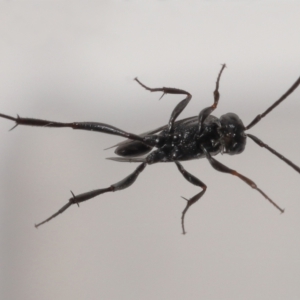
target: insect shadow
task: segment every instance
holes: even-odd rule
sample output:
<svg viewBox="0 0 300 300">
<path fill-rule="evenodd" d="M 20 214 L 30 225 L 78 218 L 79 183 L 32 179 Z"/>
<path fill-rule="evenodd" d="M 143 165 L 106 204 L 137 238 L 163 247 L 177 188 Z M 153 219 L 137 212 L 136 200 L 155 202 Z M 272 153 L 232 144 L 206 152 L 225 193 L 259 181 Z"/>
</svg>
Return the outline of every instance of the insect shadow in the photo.
<svg viewBox="0 0 300 300">
<path fill-rule="evenodd" d="M 201 110 L 198 116 L 194 116 L 177 121 L 177 118 L 191 100 L 192 96 L 189 92 L 181 89 L 167 87 L 157 88 L 151 88 L 143 84 L 139 79 L 135 78 L 137 83 L 150 92 L 162 92 L 162 97 L 166 94 L 178 94 L 186 96 L 174 109 L 167 125 L 158 128 L 142 134 L 133 134 L 107 124 L 95 122 L 76 122 L 68 123 L 49 121 L 40 119 L 17 117 L 1 114 L 0 117 L 14 121 L 15 125 L 11 130 L 20 125 L 25 125 L 47 127 L 69 127 L 74 129 L 100 132 L 123 137 L 128 139 L 110 148 L 116 147 L 115 153 L 120 157 L 107 158 L 119 162 L 135 162 L 140 164 L 133 172 L 122 180 L 105 188 L 98 189 L 76 195 L 71 191 L 72 196 L 67 203 L 55 213 L 45 220 L 35 225 L 36 228 L 49 221 L 65 211 L 71 206 L 88 200 L 104 193 L 118 191 L 127 188 L 132 185 L 147 165 L 164 162 L 171 162 L 175 163 L 179 171 L 186 180 L 192 184 L 199 187 L 201 191 L 189 199 L 182 197 L 186 201 L 186 205 L 182 213 L 181 222 L 183 234 L 186 234 L 184 221 L 187 210 L 202 197 L 206 191 L 207 187 L 201 180 L 185 170 L 180 161 L 184 161 L 202 158 L 206 158 L 215 170 L 236 176 L 258 192 L 283 214 L 284 210 L 277 204 L 250 179 L 236 171 L 224 165 L 212 157 L 219 153 L 233 155 L 244 152 L 247 136 L 258 145 L 266 149 L 300 173 L 299 167 L 255 136 L 245 132 L 254 126 L 293 92 L 300 85 L 300 76 L 296 81 L 281 97 L 264 112 L 256 116 L 246 128 L 239 117 L 233 113 L 227 113 L 218 118 L 210 114 L 217 108 L 220 96 L 219 90 L 220 78 L 227 65 L 223 64 L 217 78 L 215 89 L 213 93 L 213 104 Z"/>
</svg>

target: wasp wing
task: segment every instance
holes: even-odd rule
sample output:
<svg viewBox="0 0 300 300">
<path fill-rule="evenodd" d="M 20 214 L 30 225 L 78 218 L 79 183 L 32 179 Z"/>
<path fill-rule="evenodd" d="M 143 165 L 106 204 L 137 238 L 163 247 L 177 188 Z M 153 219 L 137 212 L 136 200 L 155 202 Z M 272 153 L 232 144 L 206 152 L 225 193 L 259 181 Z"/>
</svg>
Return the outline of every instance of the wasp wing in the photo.
<svg viewBox="0 0 300 300">
<path fill-rule="evenodd" d="M 133 157 L 140 156 L 146 154 L 151 151 L 153 147 L 148 146 L 138 141 L 133 141 L 129 139 L 127 139 L 110 147 L 105 149 L 105 150 L 117 147 L 115 151 L 116 154 L 120 156 L 127 157 Z M 139 136 L 144 137 L 148 135 L 151 135 L 162 131 L 168 128 L 168 125 L 164 125 L 154 129 L 141 134 L 139 134 Z M 183 124 L 189 122 L 193 122 L 197 120 L 199 116 L 192 116 L 194 117 L 190 117 L 183 119 L 179 120 L 175 122 L 175 127 Z M 125 161 L 123 160 L 117 160 L 120 161 Z"/>
</svg>

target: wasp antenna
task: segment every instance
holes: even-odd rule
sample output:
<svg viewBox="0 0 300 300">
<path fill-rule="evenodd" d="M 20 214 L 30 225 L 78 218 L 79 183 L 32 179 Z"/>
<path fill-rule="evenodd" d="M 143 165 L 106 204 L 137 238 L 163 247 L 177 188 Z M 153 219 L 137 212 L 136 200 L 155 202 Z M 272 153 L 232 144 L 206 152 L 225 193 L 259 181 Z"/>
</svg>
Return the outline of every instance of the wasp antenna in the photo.
<svg viewBox="0 0 300 300">
<path fill-rule="evenodd" d="M 297 172 L 300 173 L 300 167 L 296 165 L 291 161 L 268 145 L 255 136 L 251 134 L 247 134 L 247 136 L 251 139 L 258 145 L 261 147 L 265 148 L 273 154 L 283 161 L 291 167 Z"/>
<path fill-rule="evenodd" d="M 264 117 L 276 107 L 288 97 L 300 84 L 300 76 L 293 85 L 288 89 L 286 93 L 283 94 L 278 100 L 274 102 L 274 104 L 269 107 L 265 112 L 256 116 L 251 123 L 247 126 L 246 126 L 245 130 L 247 130 L 254 126 L 255 125 Z"/>
</svg>

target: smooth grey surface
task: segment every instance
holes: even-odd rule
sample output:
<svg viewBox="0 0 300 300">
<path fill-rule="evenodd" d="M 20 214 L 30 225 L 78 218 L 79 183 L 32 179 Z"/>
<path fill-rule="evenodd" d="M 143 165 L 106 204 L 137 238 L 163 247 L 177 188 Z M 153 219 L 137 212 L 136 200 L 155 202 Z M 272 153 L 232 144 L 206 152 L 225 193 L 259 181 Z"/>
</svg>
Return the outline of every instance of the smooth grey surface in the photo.
<svg viewBox="0 0 300 300">
<path fill-rule="evenodd" d="M 103 195 L 79 206 L 73 206 L 62 215 L 36 230 L 33 225 L 49 216 L 66 203 L 71 190 L 76 194 L 113 184 L 131 173 L 137 165 L 105 161 L 114 151 L 104 149 L 120 141 L 119 137 L 61 129 L 19 127 L 8 133 L 14 123 L 0 118 L 0 299 L 103 299 L 107 300 L 126 299 L 273 299 L 300 299 L 300 175 L 250 140 L 244 153 L 238 156 L 217 156 L 221 162 L 249 177 L 278 204 L 287 209 L 282 216 L 262 196 L 235 177 L 215 172 L 205 160 L 184 163 L 184 167 L 208 185 L 207 193 L 186 215 L 187 236 L 181 235 L 180 215 L 186 203 L 179 196 L 191 197 L 200 190 L 186 182 L 173 164 L 149 165 L 130 189 Z M 236 112 L 247 125 L 257 114 L 261 113 L 284 93 L 300 75 L 299 1 L 186 1 L 1 1 L 0 6 L 0 113 L 41 118 L 56 121 L 100 121 L 136 133 L 143 132 L 167 123 L 172 110 L 183 97 L 169 95 L 158 101 L 160 95 L 146 92 L 132 80 L 135 76 L 151 87 L 169 86 L 185 89 L 194 95 L 181 117 L 197 115 L 202 108 L 212 104 L 214 84 L 222 63 L 227 63 L 220 85 L 221 97 L 216 117 L 228 112 Z M 291 97 L 250 131 L 299 165 L 300 88 Z"/>
</svg>

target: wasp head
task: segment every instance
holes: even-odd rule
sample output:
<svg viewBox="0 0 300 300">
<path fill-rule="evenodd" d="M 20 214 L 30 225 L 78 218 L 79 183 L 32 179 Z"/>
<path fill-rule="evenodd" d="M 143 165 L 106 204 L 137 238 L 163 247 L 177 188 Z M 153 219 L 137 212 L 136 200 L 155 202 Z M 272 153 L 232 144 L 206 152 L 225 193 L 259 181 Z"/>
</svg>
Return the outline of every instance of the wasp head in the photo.
<svg viewBox="0 0 300 300">
<path fill-rule="evenodd" d="M 222 145 L 222 152 L 231 155 L 240 154 L 244 150 L 246 143 L 246 135 L 244 132 L 245 128 L 240 118 L 236 114 L 232 113 L 228 113 L 221 116 L 220 119 L 221 126 L 219 130 L 221 137 L 220 141 Z"/>
</svg>

